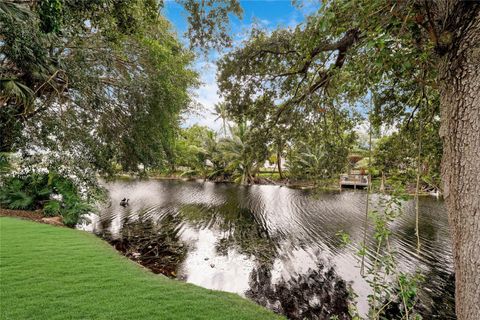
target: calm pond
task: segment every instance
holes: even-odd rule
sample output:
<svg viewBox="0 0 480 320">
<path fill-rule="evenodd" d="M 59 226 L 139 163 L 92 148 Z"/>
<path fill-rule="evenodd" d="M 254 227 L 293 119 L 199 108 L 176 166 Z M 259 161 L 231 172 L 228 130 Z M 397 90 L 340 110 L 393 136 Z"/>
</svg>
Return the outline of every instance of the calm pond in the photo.
<svg viewBox="0 0 480 320">
<path fill-rule="evenodd" d="M 369 287 L 360 275 L 360 262 L 356 253 L 363 236 L 366 193 L 361 191 L 315 192 L 276 186 L 244 186 L 197 181 L 133 180 L 113 182 L 107 185 L 112 203 L 101 210 L 100 214 L 91 218 L 88 228 L 111 243 L 129 257 L 151 268 L 154 272 L 163 273 L 203 287 L 238 293 L 293 319 L 328 319 L 328 314 L 344 312 L 349 286 L 358 295 L 356 299 L 360 313 L 366 313 Z M 392 246 L 397 253 L 400 270 L 411 272 L 420 271 L 426 279 L 419 292 L 421 312 L 425 318 L 454 319 L 453 302 L 454 280 L 447 214 L 442 201 L 431 197 L 423 197 L 420 203 L 420 221 L 421 250 L 417 253 L 415 230 L 415 206 L 412 200 L 403 204 L 404 212 L 393 224 Z M 352 243 L 344 246 L 337 234 L 341 229 L 350 235 Z M 129 206 L 123 207 L 119 204 L 122 198 L 130 198 Z M 372 262 L 367 257 L 367 266 Z"/>
</svg>

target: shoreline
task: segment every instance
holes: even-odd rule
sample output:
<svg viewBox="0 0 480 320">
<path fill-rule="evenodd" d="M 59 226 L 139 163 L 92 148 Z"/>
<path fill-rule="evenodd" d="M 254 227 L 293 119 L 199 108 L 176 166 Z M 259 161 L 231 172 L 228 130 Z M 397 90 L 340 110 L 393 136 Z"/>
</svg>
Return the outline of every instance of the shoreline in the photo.
<svg viewBox="0 0 480 320">
<path fill-rule="evenodd" d="M 354 188 L 339 187 L 341 185 L 333 183 L 322 185 L 322 182 L 316 184 L 310 180 L 293 180 L 291 181 L 287 179 L 280 180 L 276 180 L 260 178 L 261 180 L 255 183 L 245 185 L 245 186 L 262 185 L 270 185 L 289 188 L 293 189 L 306 190 L 332 191 L 355 190 Z M 182 181 L 186 182 L 191 181 L 197 181 L 201 180 L 204 182 L 209 182 L 219 184 L 238 184 L 233 181 L 227 180 L 210 180 L 200 176 L 186 177 L 182 177 L 175 175 L 148 175 L 144 177 L 127 174 L 115 175 L 115 178 L 122 179 L 150 179 L 157 180 L 178 181 Z M 424 197 L 428 196 L 438 198 L 443 198 L 442 193 L 435 194 L 431 192 L 420 191 L 418 195 Z M 415 190 L 407 187 L 406 195 L 413 197 L 415 196 Z M 367 191 L 367 188 L 358 187 L 356 191 Z M 382 193 L 378 190 L 372 190 L 372 193 Z M 389 190 L 385 190 L 384 193 L 389 194 Z"/>
<path fill-rule="evenodd" d="M 340 186 L 333 184 L 323 186 L 315 185 L 315 183 L 310 180 L 291 180 L 287 179 L 277 180 L 273 180 L 269 178 L 264 178 L 260 177 L 257 182 L 249 184 L 245 184 L 245 186 L 260 185 L 273 185 L 295 189 L 313 189 L 340 190 Z M 205 182 L 209 182 L 221 184 L 239 184 L 235 182 L 230 180 L 212 180 L 201 176 L 183 177 L 176 175 L 155 175 L 139 176 L 122 173 L 115 175 L 115 178 L 122 179 L 144 179 L 165 180 L 188 181 L 196 181 L 201 180 Z"/>
</svg>

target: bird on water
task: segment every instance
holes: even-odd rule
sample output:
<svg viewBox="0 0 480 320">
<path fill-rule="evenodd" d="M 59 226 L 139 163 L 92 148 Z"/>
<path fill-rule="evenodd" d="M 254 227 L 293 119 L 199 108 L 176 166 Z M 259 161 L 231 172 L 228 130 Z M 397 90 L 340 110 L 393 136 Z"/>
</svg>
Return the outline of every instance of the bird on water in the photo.
<svg viewBox="0 0 480 320">
<path fill-rule="evenodd" d="M 129 205 L 129 199 L 123 198 L 120 203 L 120 206 L 125 207 Z"/>
</svg>

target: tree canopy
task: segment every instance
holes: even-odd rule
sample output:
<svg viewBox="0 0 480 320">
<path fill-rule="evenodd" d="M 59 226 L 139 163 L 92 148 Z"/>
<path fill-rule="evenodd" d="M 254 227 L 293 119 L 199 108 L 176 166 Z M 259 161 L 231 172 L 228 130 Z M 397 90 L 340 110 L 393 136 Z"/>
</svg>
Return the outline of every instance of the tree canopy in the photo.
<svg viewBox="0 0 480 320">
<path fill-rule="evenodd" d="M 48 162 L 41 166 L 77 169 L 77 175 L 87 172 L 111 173 L 117 163 L 125 170 L 137 170 L 138 164 L 147 167 L 169 166 L 174 161 L 173 146 L 181 115 L 192 106 L 191 90 L 199 84 L 197 75 L 192 66 L 195 53 L 182 45 L 161 12 L 164 2 L 155 0 L 75 1 L 48 0 L 42 1 L 12 1 L 0 2 L 0 59 L 1 63 L 0 84 L 0 151 L 22 151 L 32 163 L 38 162 L 38 151 L 49 153 Z M 189 33 L 192 47 L 207 50 L 230 44 L 227 32 L 230 11 L 240 16 L 242 11 L 235 0 L 201 2 L 187 0 L 179 2 L 189 14 Z"/>
<path fill-rule="evenodd" d="M 295 123 L 299 116 L 309 120 L 309 110 L 323 109 L 331 105 L 362 107 L 360 112 L 368 113 L 373 129 L 379 130 L 383 125 L 395 126 L 402 136 L 412 125 L 418 139 L 406 138 L 413 144 L 402 147 L 420 150 L 422 133 L 431 132 L 426 147 L 436 149 L 431 153 L 436 157 L 441 149 L 436 142 L 429 143 L 437 137 L 433 130 L 438 129 L 443 142 L 442 176 L 444 193 L 451 221 L 457 273 L 456 296 L 458 317 L 462 319 L 474 319 L 479 313 L 478 308 L 470 308 L 474 303 L 468 303 L 479 289 L 471 283 L 478 283 L 478 263 L 471 263 L 468 257 L 480 254 L 477 249 L 479 221 L 477 217 L 479 208 L 478 197 L 480 185 L 478 170 L 480 141 L 477 128 L 479 124 L 478 92 L 479 84 L 478 43 L 480 35 L 480 4 L 475 1 L 421 1 L 340 0 L 323 2 L 321 8 L 306 18 L 305 22 L 293 28 L 279 28 L 272 31 L 253 29 L 250 36 L 241 47 L 227 54 L 219 63 L 219 85 L 231 114 L 247 114 L 253 111 L 267 99 L 273 102 L 269 112 L 260 113 L 270 127 L 285 123 Z M 393 136 L 391 145 L 398 143 Z M 374 102 L 365 105 L 364 99 Z M 420 159 L 423 153 L 416 151 Z"/>
</svg>

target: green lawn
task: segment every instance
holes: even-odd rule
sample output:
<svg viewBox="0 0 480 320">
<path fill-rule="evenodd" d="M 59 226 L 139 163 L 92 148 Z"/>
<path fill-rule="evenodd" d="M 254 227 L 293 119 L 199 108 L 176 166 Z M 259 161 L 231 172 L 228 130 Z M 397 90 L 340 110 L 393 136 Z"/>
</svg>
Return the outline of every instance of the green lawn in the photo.
<svg viewBox="0 0 480 320">
<path fill-rule="evenodd" d="M 279 317 L 257 305 L 236 295 L 209 290 L 154 274 L 123 257 L 107 244 L 93 235 L 85 232 L 6 217 L 0 217 L 0 319 L 177 319 L 278 319 Z"/>
</svg>

